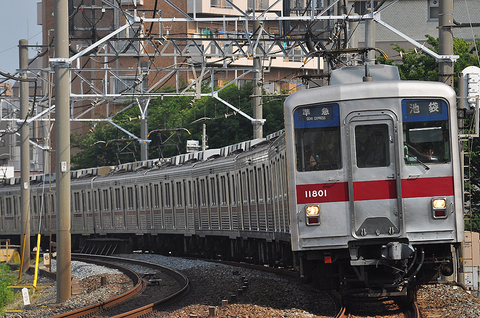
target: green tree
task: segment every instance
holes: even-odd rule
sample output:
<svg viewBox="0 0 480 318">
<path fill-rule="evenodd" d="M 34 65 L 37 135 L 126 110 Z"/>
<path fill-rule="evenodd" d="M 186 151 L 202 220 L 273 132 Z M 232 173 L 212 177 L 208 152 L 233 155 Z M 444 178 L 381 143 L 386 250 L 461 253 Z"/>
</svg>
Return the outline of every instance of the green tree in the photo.
<svg viewBox="0 0 480 318">
<path fill-rule="evenodd" d="M 181 96 L 152 100 L 148 110 L 149 146 L 149 158 L 169 157 L 178 154 L 177 145 L 181 153 L 186 153 L 186 141 L 190 139 L 202 141 L 203 124 L 206 124 L 209 148 L 217 148 L 251 139 L 253 135 L 253 128 L 250 121 L 216 99 L 209 97 L 203 97 L 197 100 L 191 97 Z M 140 159 L 140 145 L 116 127 L 107 123 L 103 123 L 92 126 L 88 135 L 72 135 L 72 146 L 80 150 L 72 158 L 72 165 L 74 169 L 110 165 L 135 161 Z M 283 98 L 275 97 L 264 97 L 263 116 L 266 120 L 263 131 L 265 136 L 284 128 L 283 111 Z M 252 83 L 248 83 L 241 88 L 231 85 L 220 91 L 219 97 L 243 112 L 252 116 Z M 138 108 L 131 108 L 115 116 L 113 120 L 116 124 L 140 137 L 140 120 L 129 120 L 140 115 Z M 175 129 L 179 129 L 179 138 L 176 134 Z M 204 91 L 209 91 L 207 86 Z"/>
</svg>

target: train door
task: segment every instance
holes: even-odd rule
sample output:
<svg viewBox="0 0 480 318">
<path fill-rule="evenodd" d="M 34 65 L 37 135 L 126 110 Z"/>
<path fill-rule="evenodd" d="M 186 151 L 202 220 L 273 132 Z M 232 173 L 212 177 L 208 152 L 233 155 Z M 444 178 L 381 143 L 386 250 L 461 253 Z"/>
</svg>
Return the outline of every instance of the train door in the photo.
<svg viewBox="0 0 480 318">
<path fill-rule="evenodd" d="M 398 148 L 397 127 L 398 121 L 394 113 L 386 111 L 378 112 L 373 111 L 369 112 L 355 112 L 347 116 L 347 135 L 349 139 L 349 158 L 350 177 L 348 182 L 350 210 L 351 234 L 358 239 L 372 237 L 386 237 L 399 236 L 402 230 L 401 212 L 399 208 L 400 188 L 398 155 L 395 153 Z"/>
</svg>

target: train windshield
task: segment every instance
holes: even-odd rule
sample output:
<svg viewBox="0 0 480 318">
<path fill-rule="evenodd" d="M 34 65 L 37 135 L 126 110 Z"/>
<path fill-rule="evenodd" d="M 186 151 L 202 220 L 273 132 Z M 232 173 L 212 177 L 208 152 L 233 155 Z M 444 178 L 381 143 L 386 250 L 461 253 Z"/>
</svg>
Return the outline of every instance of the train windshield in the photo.
<svg viewBox="0 0 480 318">
<path fill-rule="evenodd" d="M 451 161 L 449 138 L 448 111 L 446 103 L 441 100 L 405 100 L 402 102 L 403 112 L 403 120 L 404 156 L 405 164 L 410 165 L 445 163 Z"/>
<path fill-rule="evenodd" d="M 342 169 L 342 163 L 338 104 L 331 105 L 311 106 L 296 109 L 294 113 L 295 141 L 296 147 L 297 171 L 320 171 Z"/>
<path fill-rule="evenodd" d="M 389 140 L 388 125 L 384 124 L 375 124 L 373 125 L 359 125 L 355 127 L 356 153 L 357 166 L 360 168 L 375 167 L 386 167 L 390 165 L 389 144 Z"/>
</svg>

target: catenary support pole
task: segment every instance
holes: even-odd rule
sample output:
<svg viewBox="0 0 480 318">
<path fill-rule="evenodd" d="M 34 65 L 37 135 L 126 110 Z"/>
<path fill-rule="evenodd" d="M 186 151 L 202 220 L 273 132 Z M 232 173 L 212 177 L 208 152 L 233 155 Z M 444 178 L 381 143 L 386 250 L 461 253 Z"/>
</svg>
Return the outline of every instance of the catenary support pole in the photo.
<svg viewBox="0 0 480 318">
<path fill-rule="evenodd" d="M 368 48 L 375 48 L 376 43 L 375 36 L 376 38 L 376 33 L 375 22 L 373 19 L 367 19 L 365 22 L 365 47 Z M 367 53 L 366 58 L 366 63 L 369 64 L 375 64 L 375 51 L 372 50 Z M 368 14 L 372 14 L 373 8 L 370 8 Z"/>
<path fill-rule="evenodd" d="M 55 101 L 56 109 L 55 118 L 56 174 L 56 186 L 57 190 L 56 205 L 58 213 L 56 243 L 57 241 L 57 303 L 62 302 L 71 298 L 71 244 L 70 221 L 70 123 L 69 112 L 70 92 L 69 65 L 60 61 L 55 64 Z M 69 57 L 69 47 L 68 0 L 55 0 L 54 4 L 55 58 L 66 59 Z"/>
<path fill-rule="evenodd" d="M 23 249 L 24 253 L 22 256 L 22 272 L 26 272 L 28 270 L 30 262 L 30 181 L 29 177 L 30 171 L 29 160 L 30 162 L 29 149 L 29 126 L 25 121 L 29 113 L 29 83 L 26 81 L 20 81 L 20 119 L 23 124 L 20 130 L 21 140 L 21 191 L 21 217 L 22 225 L 21 238 L 25 237 L 24 243 L 25 245 Z M 28 41 L 22 38 L 19 42 L 19 67 L 21 71 L 21 79 L 27 79 L 28 57 Z"/>
<path fill-rule="evenodd" d="M 256 53 L 253 59 L 254 76 L 253 83 L 253 115 L 254 119 L 263 119 L 262 90 L 262 80 L 261 53 L 260 49 L 257 46 Z M 257 121 L 253 123 L 253 139 L 263 138 L 263 124 Z M 253 26 L 255 36 L 253 38 L 255 39 L 259 32 L 261 32 L 260 27 L 261 27 L 260 22 L 257 20 L 255 20 Z"/>
<path fill-rule="evenodd" d="M 439 5 L 439 55 L 453 55 L 453 28 L 452 30 L 453 22 L 453 0 L 440 0 Z M 454 62 L 451 60 L 443 60 L 439 62 L 439 81 L 447 84 L 453 87 L 454 83 Z"/>
</svg>

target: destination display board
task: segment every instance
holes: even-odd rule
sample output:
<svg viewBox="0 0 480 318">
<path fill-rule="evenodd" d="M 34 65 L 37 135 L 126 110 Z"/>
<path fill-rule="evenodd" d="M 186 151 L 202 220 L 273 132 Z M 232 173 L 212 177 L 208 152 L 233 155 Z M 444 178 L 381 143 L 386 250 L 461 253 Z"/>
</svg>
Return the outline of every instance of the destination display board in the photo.
<svg viewBox="0 0 480 318">
<path fill-rule="evenodd" d="M 294 112 L 294 129 L 305 128 L 330 127 L 339 126 L 340 121 L 339 118 L 339 109 L 338 104 L 331 104 L 327 105 L 319 105 L 303 107 L 297 108 Z"/>
<path fill-rule="evenodd" d="M 403 122 L 423 121 L 446 120 L 448 117 L 448 111 L 446 102 L 442 100 L 438 99 L 420 99 L 416 100 L 403 100 L 402 103 Z"/>
</svg>

